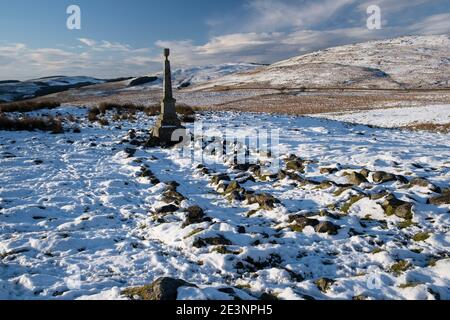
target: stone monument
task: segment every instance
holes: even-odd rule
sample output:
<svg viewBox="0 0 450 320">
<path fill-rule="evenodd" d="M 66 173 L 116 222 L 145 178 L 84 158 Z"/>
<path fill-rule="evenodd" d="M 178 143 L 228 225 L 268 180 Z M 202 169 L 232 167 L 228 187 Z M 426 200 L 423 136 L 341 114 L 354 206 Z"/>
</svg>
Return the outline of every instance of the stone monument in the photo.
<svg viewBox="0 0 450 320">
<path fill-rule="evenodd" d="M 172 136 L 175 131 L 180 129 L 185 130 L 180 121 L 176 113 L 176 101 L 173 97 L 172 88 L 171 71 L 170 62 L 168 58 L 170 54 L 170 49 L 164 49 L 165 65 L 164 64 L 163 97 L 161 104 L 161 113 L 152 131 L 152 138 L 159 140 L 160 145 L 175 145 L 181 141 L 172 141 Z"/>
</svg>

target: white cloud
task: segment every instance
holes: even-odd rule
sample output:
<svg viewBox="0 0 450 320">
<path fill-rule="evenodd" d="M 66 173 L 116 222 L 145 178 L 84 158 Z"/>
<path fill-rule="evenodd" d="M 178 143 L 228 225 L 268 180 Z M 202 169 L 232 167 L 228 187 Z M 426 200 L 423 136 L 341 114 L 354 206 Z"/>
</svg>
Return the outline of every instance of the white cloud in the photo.
<svg viewBox="0 0 450 320">
<path fill-rule="evenodd" d="M 96 45 L 96 41 L 91 39 L 83 38 L 79 38 L 78 40 L 83 44 L 89 47 L 92 47 Z"/>
</svg>

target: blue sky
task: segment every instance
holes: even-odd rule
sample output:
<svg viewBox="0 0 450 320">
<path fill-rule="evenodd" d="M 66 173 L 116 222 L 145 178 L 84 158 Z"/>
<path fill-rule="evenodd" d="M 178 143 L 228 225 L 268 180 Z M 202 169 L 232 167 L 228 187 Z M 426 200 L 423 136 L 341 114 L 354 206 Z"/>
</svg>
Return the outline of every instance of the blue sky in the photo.
<svg viewBox="0 0 450 320">
<path fill-rule="evenodd" d="M 145 0 L 0 0 L 0 79 L 25 79 L 58 74 L 109 77 L 147 74 L 160 69 L 161 47 L 170 47 L 173 52 L 172 62 L 180 67 L 196 65 L 235 62 L 269 63 L 316 50 L 337 45 L 407 35 L 450 34 L 450 0 L 265 0 L 169 0 L 163 1 Z M 380 5 L 383 29 L 373 31 L 366 28 L 367 13 L 366 8 L 372 4 Z M 66 8 L 74 3 L 81 8 L 81 30 L 67 30 L 66 25 Z"/>
</svg>

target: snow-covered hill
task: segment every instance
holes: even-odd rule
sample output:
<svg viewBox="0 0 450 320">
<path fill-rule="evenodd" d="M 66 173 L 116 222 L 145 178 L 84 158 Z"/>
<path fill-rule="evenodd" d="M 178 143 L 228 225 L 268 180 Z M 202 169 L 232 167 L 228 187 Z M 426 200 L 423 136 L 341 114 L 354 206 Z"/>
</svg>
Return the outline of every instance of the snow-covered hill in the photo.
<svg viewBox="0 0 450 320">
<path fill-rule="evenodd" d="M 6 102 L 20 100 L 58 92 L 74 88 L 107 82 L 106 81 L 90 77 L 80 76 L 69 77 L 63 76 L 55 76 L 53 77 L 49 77 L 23 81 L 7 81 L 0 83 L 0 102 Z"/>
<path fill-rule="evenodd" d="M 173 86 L 179 88 L 184 88 L 214 80 L 229 75 L 254 70 L 262 66 L 263 65 L 244 63 L 228 63 L 224 64 L 202 66 L 187 68 L 181 68 L 173 70 L 172 75 Z M 145 77 L 149 80 L 147 83 L 133 87 L 139 88 L 151 86 L 152 87 L 157 87 L 162 86 L 163 73 L 161 72 L 156 74 Z M 134 81 L 141 78 L 134 78 L 128 81 L 128 85 Z M 157 81 L 152 79 L 157 78 Z"/>
<path fill-rule="evenodd" d="M 250 72 L 230 75 L 202 85 L 201 88 L 210 88 L 216 86 L 256 85 L 261 86 L 294 87 L 341 87 L 380 88 L 435 88 L 450 87 L 450 38 L 446 35 L 438 36 L 412 36 L 380 41 L 375 41 L 332 48 L 296 57 Z"/>
</svg>

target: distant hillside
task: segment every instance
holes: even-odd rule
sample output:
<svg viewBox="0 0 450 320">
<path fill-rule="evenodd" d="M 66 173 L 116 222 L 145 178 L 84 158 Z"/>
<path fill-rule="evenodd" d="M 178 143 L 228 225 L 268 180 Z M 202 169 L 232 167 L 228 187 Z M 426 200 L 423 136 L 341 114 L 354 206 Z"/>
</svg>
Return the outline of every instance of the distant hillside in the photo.
<svg viewBox="0 0 450 320">
<path fill-rule="evenodd" d="M 24 81 L 4 81 L 0 82 L 0 102 L 5 102 L 21 100 L 35 97 L 42 96 L 67 90 L 95 84 L 103 83 L 107 81 L 89 77 L 79 77 L 54 76 L 52 77 L 48 77 Z"/>
<path fill-rule="evenodd" d="M 262 66 L 263 65 L 244 63 L 226 63 L 228 64 L 209 65 L 196 67 L 176 69 L 172 70 L 172 76 L 173 86 L 177 88 L 186 88 L 191 86 L 200 84 L 232 74 L 253 70 Z M 140 88 L 143 86 L 153 86 L 157 87 L 162 85 L 162 80 L 163 76 L 161 72 L 153 75 L 134 78 L 129 81 L 129 86 Z"/>
<path fill-rule="evenodd" d="M 296 57 L 248 72 L 226 76 L 204 84 L 198 87 L 199 89 L 210 88 L 216 86 L 240 86 L 301 87 L 330 87 L 385 88 L 441 88 L 450 87 L 450 40 L 447 35 L 439 36 L 411 36 L 381 41 L 373 41 L 359 44 L 340 46 Z"/>
</svg>

